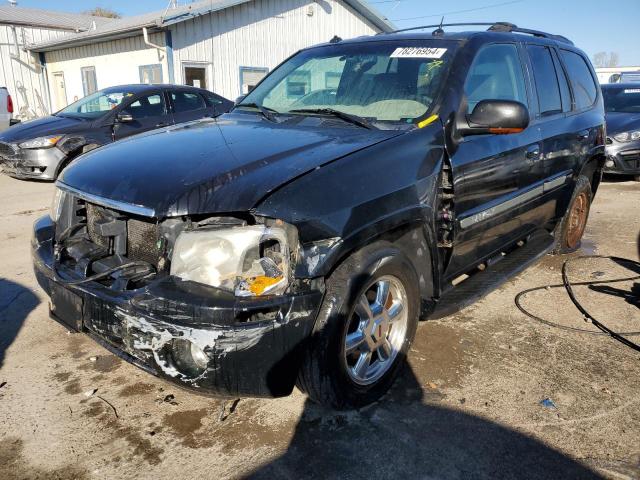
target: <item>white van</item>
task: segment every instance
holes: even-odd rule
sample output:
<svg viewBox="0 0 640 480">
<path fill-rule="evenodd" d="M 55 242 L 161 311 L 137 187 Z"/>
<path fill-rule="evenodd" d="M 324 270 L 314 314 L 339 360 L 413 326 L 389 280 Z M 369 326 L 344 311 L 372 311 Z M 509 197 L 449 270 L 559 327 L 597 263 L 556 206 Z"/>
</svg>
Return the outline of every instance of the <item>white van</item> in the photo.
<svg viewBox="0 0 640 480">
<path fill-rule="evenodd" d="M 7 129 L 11 124 L 12 117 L 14 108 L 12 99 L 6 87 L 0 87 L 0 131 Z"/>
</svg>

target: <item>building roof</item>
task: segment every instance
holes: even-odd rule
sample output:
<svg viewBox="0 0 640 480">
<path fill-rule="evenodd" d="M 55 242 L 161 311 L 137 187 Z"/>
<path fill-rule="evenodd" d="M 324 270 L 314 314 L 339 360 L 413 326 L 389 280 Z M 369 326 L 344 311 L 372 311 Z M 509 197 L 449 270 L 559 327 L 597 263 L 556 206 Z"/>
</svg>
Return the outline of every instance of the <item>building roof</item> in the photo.
<svg viewBox="0 0 640 480">
<path fill-rule="evenodd" d="M 8 5 L 2 5 L 0 8 L 0 24 L 6 24 L 41 27 L 51 28 L 74 31 L 81 31 L 90 30 L 94 21 L 97 26 L 101 26 L 113 21 L 112 19 L 87 15 L 20 7 Z"/>
<path fill-rule="evenodd" d="M 252 0 L 201 0 L 183 6 L 110 21 L 100 24 L 94 29 L 48 42 L 29 46 L 31 50 L 36 52 L 57 50 L 65 48 L 78 46 L 135 35 L 143 28 L 154 29 L 159 29 L 194 18 L 219 11 L 251 1 Z M 390 31 L 394 28 L 391 23 L 363 0 L 342 0 L 363 16 L 370 22 L 382 31 Z"/>
</svg>

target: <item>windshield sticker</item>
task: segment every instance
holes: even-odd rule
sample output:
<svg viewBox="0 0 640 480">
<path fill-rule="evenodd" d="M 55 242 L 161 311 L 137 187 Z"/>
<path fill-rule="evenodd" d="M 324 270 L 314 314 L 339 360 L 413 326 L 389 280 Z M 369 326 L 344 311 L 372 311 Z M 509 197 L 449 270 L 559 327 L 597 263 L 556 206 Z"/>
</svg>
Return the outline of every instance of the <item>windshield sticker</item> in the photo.
<svg viewBox="0 0 640 480">
<path fill-rule="evenodd" d="M 626 94 L 640 93 L 640 88 L 637 88 L 633 89 L 625 89 L 624 92 Z"/>
<path fill-rule="evenodd" d="M 447 50 L 446 48 L 417 47 L 399 47 L 391 54 L 390 58 L 433 58 L 438 59 L 442 57 Z"/>
</svg>

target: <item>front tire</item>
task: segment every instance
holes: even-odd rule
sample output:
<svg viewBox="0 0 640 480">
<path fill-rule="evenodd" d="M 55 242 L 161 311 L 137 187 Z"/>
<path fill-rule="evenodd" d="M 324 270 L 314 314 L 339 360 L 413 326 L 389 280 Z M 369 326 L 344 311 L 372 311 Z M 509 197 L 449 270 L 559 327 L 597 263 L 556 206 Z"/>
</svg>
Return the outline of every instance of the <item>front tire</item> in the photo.
<svg viewBox="0 0 640 480">
<path fill-rule="evenodd" d="M 343 262 L 328 279 L 326 292 L 309 345 L 305 350 L 297 384 L 314 401 L 331 408 L 340 409 L 358 408 L 379 399 L 390 387 L 399 373 L 416 332 L 419 312 L 418 280 L 414 267 L 406 256 L 390 243 L 377 242 L 355 253 Z"/>
<path fill-rule="evenodd" d="M 588 178 L 584 176 L 579 176 L 567 211 L 555 230 L 556 245 L 552 253 L 559 254 L 570 253 L 576 251 L 580 246 L 588 218 L 592 197 L 592 191 L 590 182 Z"/>
</svg>

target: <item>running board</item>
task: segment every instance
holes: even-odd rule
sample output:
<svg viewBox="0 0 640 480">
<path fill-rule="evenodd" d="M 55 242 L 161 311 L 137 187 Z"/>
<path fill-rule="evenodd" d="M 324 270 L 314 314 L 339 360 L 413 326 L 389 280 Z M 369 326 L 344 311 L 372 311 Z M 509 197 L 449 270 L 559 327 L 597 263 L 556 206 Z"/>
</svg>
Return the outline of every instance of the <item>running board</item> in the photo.
<svg viewBox="0 0 640 480">
<path fill-rule="evenodd" d="M 554 237 L 546 232 L 539 232 L 532 235 L 524 245 L 513 250 L 499 261 L 489 265 L 485 270 L 477 272 L 459 284 L 452 287 L 444 293 L 437 303 L 433 312 L 427 319 L 438 319 L 451 315 L 476 302 L 504 283 L 530 266 L 553 249 L 554 243 Z"/>
</svg>

